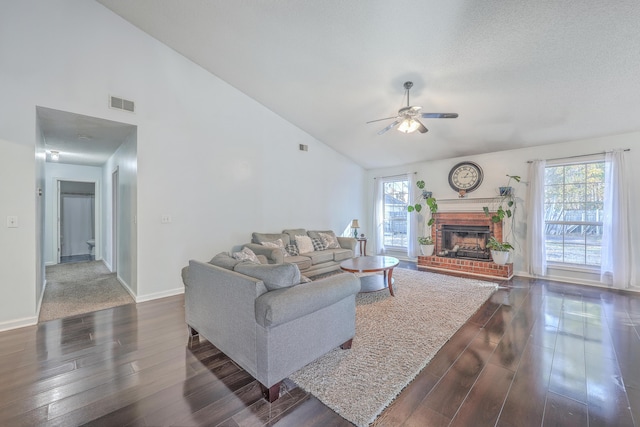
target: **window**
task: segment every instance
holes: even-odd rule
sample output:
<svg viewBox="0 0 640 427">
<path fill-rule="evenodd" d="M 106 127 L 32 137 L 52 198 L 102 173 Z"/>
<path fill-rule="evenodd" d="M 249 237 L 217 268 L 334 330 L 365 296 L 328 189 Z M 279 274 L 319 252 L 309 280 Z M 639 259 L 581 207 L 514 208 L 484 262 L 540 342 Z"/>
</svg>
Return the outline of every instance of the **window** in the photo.
<svg viewBox="0 0 640 427">
<path fill-rule="evenodd" d="M 604 200 L 604 182 L 605 166 L 603 161 L 576 164 L 570 164 L 547 166 L 545 170 L 545 243 L 548 262 L 585 266 L 599 267 L 601 262 L 602 221 Z"/>
<path fill-rule="evenodd" d="M 407 207 L 409 199 L 409 181 L 405 179 L 398 179 L 396 180 L 385 180 L 383 183 L 383 212 L 384 234 L 384 244 L 387 249 L 396 249 L 407 250 Z"/>
</svg>

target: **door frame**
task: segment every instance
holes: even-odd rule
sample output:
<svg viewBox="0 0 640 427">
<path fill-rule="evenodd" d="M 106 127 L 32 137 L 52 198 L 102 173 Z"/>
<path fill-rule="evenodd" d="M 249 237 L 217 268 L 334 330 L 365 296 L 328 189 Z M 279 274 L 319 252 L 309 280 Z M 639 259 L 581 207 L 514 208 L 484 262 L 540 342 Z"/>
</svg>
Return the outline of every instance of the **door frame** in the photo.
<svg viewBox="0 0 640 427">
<path fill-rule="evenodd" d="M 55 216 L 56 225 L 55 229 L 56 233 L 56 238 L 54 239 L 56 246 L 56 263 L 60 265 L 61 249 L 61 192 L 60 190 L 61 182 L 73 182 L 94 183 L 94 238 L 95 242 L 94 251 L 94 259 L 98 260 L 102 259 L 101 246 L 102 239 L 101 238 L 102 223 L 101 218 L 101 203 L 100 205 L 101 195 L 99 181 L 56 177 L 55 179 L 56 194 L 55 205 L 56 203 Z"/>
<path fill-rule="evenodd" d="M 119 205 L 118 201 L 119 197 L 119 167 L 116 166 L 111 175 L 111 272 L 117 272 L 118 262 L 118 247 L 119 211 Z"/>
</svg>

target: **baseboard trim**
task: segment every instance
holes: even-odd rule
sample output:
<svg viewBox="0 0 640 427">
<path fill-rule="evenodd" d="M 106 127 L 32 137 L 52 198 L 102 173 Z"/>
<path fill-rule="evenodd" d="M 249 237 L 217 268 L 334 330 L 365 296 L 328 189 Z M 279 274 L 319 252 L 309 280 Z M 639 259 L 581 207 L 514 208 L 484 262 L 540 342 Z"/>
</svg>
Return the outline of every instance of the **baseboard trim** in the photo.
<svg viewBox="0 0 640 427">
<path fill-rule="evenodd" d="M 514 275 L 516 276 L 537 279 L 547 280 L 564 283 L 591 287 L 600 288 L 608 290 L 626 291 L 627 292 L 640 293 L 640 288 L 631 288 L 621 289 L 610 286 L 605 285 L 600 282 L 587 280 L 582 280 L 578 278 L 570 278 L 559 276 L 548 275 L 544 276 L 534 276 L 526 272 L 515 272 Z"/>
<path fill-rule="evenodd" d="M 117 274 L 116 273 L 116 278 L 118 281 L 130 295 L 133 299 L 133 300 L 137 302 L 137 297 L 133 291 L 127 283 Z"/>
<path fill-rule="evenodd" d="M 38 316 L 34 317 L 30 317 L 19 319 L 9 321 L 0 323 L 0 332 L 6 331 L 19 328 L 37 325 L 38 321 Z"/>
<path fill-rule="evenodd" d="M 138 303 L 168 297 L 177 295 L 184 294 L 184 287 L 182 287 L 160 292 L 143 295 L 141 295 L 135 298 L 137 304 Z"/>
</svg>

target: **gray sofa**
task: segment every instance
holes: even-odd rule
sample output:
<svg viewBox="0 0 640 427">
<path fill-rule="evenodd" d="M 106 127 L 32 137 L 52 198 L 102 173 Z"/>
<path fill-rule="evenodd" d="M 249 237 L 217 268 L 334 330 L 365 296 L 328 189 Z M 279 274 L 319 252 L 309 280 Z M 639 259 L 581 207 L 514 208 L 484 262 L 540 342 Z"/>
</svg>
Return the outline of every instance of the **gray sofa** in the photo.
<svg viewBox="0 0 640 427">
<path fill-rule="evenodd" d="M 271 402 L 278 398 L 281 380 L 336 347 L 350 348 L 355 331 L 355 295 L 360 291 L 360 281 L 354 274 L 342 274 L 311 282 L 300 284 L 300 272 L 295 264 L 257 264 L 247 261 L 239 262 L 226 254 L 220 254 L 207 263 L 192 260 L 182 273 L 185 283 L 185 315 L 192 339 L 201 336 L 208 340 L 259 381 L 266 399 Z"/>
<path fill-rule="evenodd" d="M 338 270 L 341 262 L 354 257 L 356 244 L 356 239 L 348 237 L 336 237 L 340 247 L 315 251 L 294 256 L 284 256 L 283 252 L 272 248 L 263 246 L 262 242 L 272 242 L 280 239 L 285 245 L 290 245 L 295 243 L 295 236 L 307 236 L 313 239 L 320 238 L 320 233 L 336 235 L 332 230 L 321 230 L 287 229 L 279 233 L 260 233 L 256 232 L 252 233 L 252 242 L 244 245 L 259 255 L 263 255 L 267 258 L 269 263 L 281 264 L 282 263 L 289 263 L 297 265 L 302 274 L 309 277 L 333 271 Z"/>
</svg>

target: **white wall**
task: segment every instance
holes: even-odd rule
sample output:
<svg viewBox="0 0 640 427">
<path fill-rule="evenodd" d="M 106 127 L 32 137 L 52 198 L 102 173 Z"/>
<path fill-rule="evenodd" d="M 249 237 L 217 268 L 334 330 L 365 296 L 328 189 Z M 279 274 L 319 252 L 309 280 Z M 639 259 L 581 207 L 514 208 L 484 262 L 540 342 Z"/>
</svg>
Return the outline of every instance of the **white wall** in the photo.
<svg viewBox="0 0 640 427">
<path fill-rule="evenodd" d="M 216 253 L 248 240 L 252 231 L 278 231 L 286 227 L 332 228 L 340 232 L 352 218 L 364 217 L 364 170 L 222 81 L 132 26 L 96 2 L 77 0 L 25 1 L 4 3 L 0 17 L 0 91 L 6 101 L 0 105 L 0 138 L 29 146 L 32 154 L 35 146 L 35 105 L 131 124 L 137 126 L 137 188 L 124 189 L 137 201 L 137 228 L 131 227 L 132 239 L 137 240 L 138 258 L 130 267 L 138 301 L 182 292 L 180 269 L 191 259 L 208 259 Z M 109 93 L 135 100 L 136 114 L 106 108 Z M 32 275 L 35 261 L 33 247 L 34 237 L 23 245 L 30 248 Z M 21 172 L 30 174 L 32 188 L 36 172 L 34 164 Z M 21 308 L 35 315 L 32 299 Z M 161 215 L 171 215 L 172 223 L 161 225 Z M 309 145 L 308 153 L 297 150 L 300 143 Z M 12 158 L 0 152 L 5 161 L 11 162 Z M 0 250 L 10 250 L 3 240 Z M 30 205 L 20 207 L 35 210 L 32 200 Z M 0 312 L 6 303 L 0 299 Z"/>
<path fill-rule="evenodd" d="M 36 233 L 36 206 L 35 155 L 34 147 L 18 144 L 0 139 L 0 168 L 3 178 L 0 184 L 0 261 L 0 330 L 9 329 L 36 322 Z M 7 216 L 18 216 L 18 228 L 7 228 Z"/>
<path fill-rule="evenodd" d="M 128 288 L 130 293 L 137 298 L 137 226 L 136 222 L 137 208 L 137 138 L 135 130 L 107 162 L 103 169 L 103 179 L 105 190 L 103 198 L 103 218 L 105 218 L 102 236 L 105 262 L 113 270 L 113 266 L 117 271 L 117 276 L 121 283 Z M 118 219 L 119 223 L 118 234 L 118 259 L 114 266 L 113 258 L 113 248 L 112 228 L 113 224 L 112 174 L 116 169 L 118 173 Z"/>
<path fill-rule="evenodd" d="M 57 226 L 57 180 L 70 181 L 95 182 L 96 204 L 95 208 L 96 216 L 95 220 L 96 226 L 96 239 L 95 256 L 98 260 L 102 258 L 99 233 L 102 227 L 102 218 L 100 205 L 101 201 L 100 195 L 103 190 L 102 175 L 102 168 L 93 166 L 84 166 L 64 164 L 52 162 L 45 163 L 45 175 L 46 185 L 44 190 L 45 206 L 45 261 L 46 265 L 53 265 L 57 263 L 57 235 L 58 231 Z"/>
<path fill-rule="evenodd" d="M 517 149 L 481 155 L 426 162 L 392 168 L 372 170 L 368 171 L 368 205 L 373 206 L 373 177 L 416 171 L 418 179 L 423 179 L 428 189 L 432 191 L 441 209 L 455 210 L 457 194 L 448 184 L 448 174 L 452 167 L 459 162 L 467 160 L 473 161 L 480 165 L 484 172 L 484 180 L 479 188 L 467 196 L 467 200 L 495 197 L 498 193 L 498 187 L 506 184 L 507 174 L 521 176 L 523 183 L 513 184 L 518 202 L 516 217 L 514 223 L 514 233 L 518 244 L 514 256 L 514 270 L 517 275 L 526 275 L 527 269 L 525 251 L 527 244 L 526 240 L 527 208 L 526 199 L 528 175 L 528 160 L 539 159 L 549 159 L 561 157 L 595 153 L 623 148 L 631 148 L 629 154 L 632 164 L 640 164 L 640 132 L 582 140 L 530 148 Z M 550 269 L 548 277 L 555 279 L 593 285 L 598 284 L 598 277 L 594 274 L 556 269 Z M 631 231 L 635 245 L 634 257 L 636 265 L 640 265 L 640 227 L 636 227 Z M 640 213 L 640 193 L 632 190 L 633 206 L 636 213 Z M 633 170 L 632 182 L 639 182 L 640 172 Z M 478 204 L 477 210 L 482 211 L 482 204 Z M 367 217 L 372 218 L 372 213 L 370 209 Z M 373 230 L 368 230 L 371 235 Z"/>
</svg>

